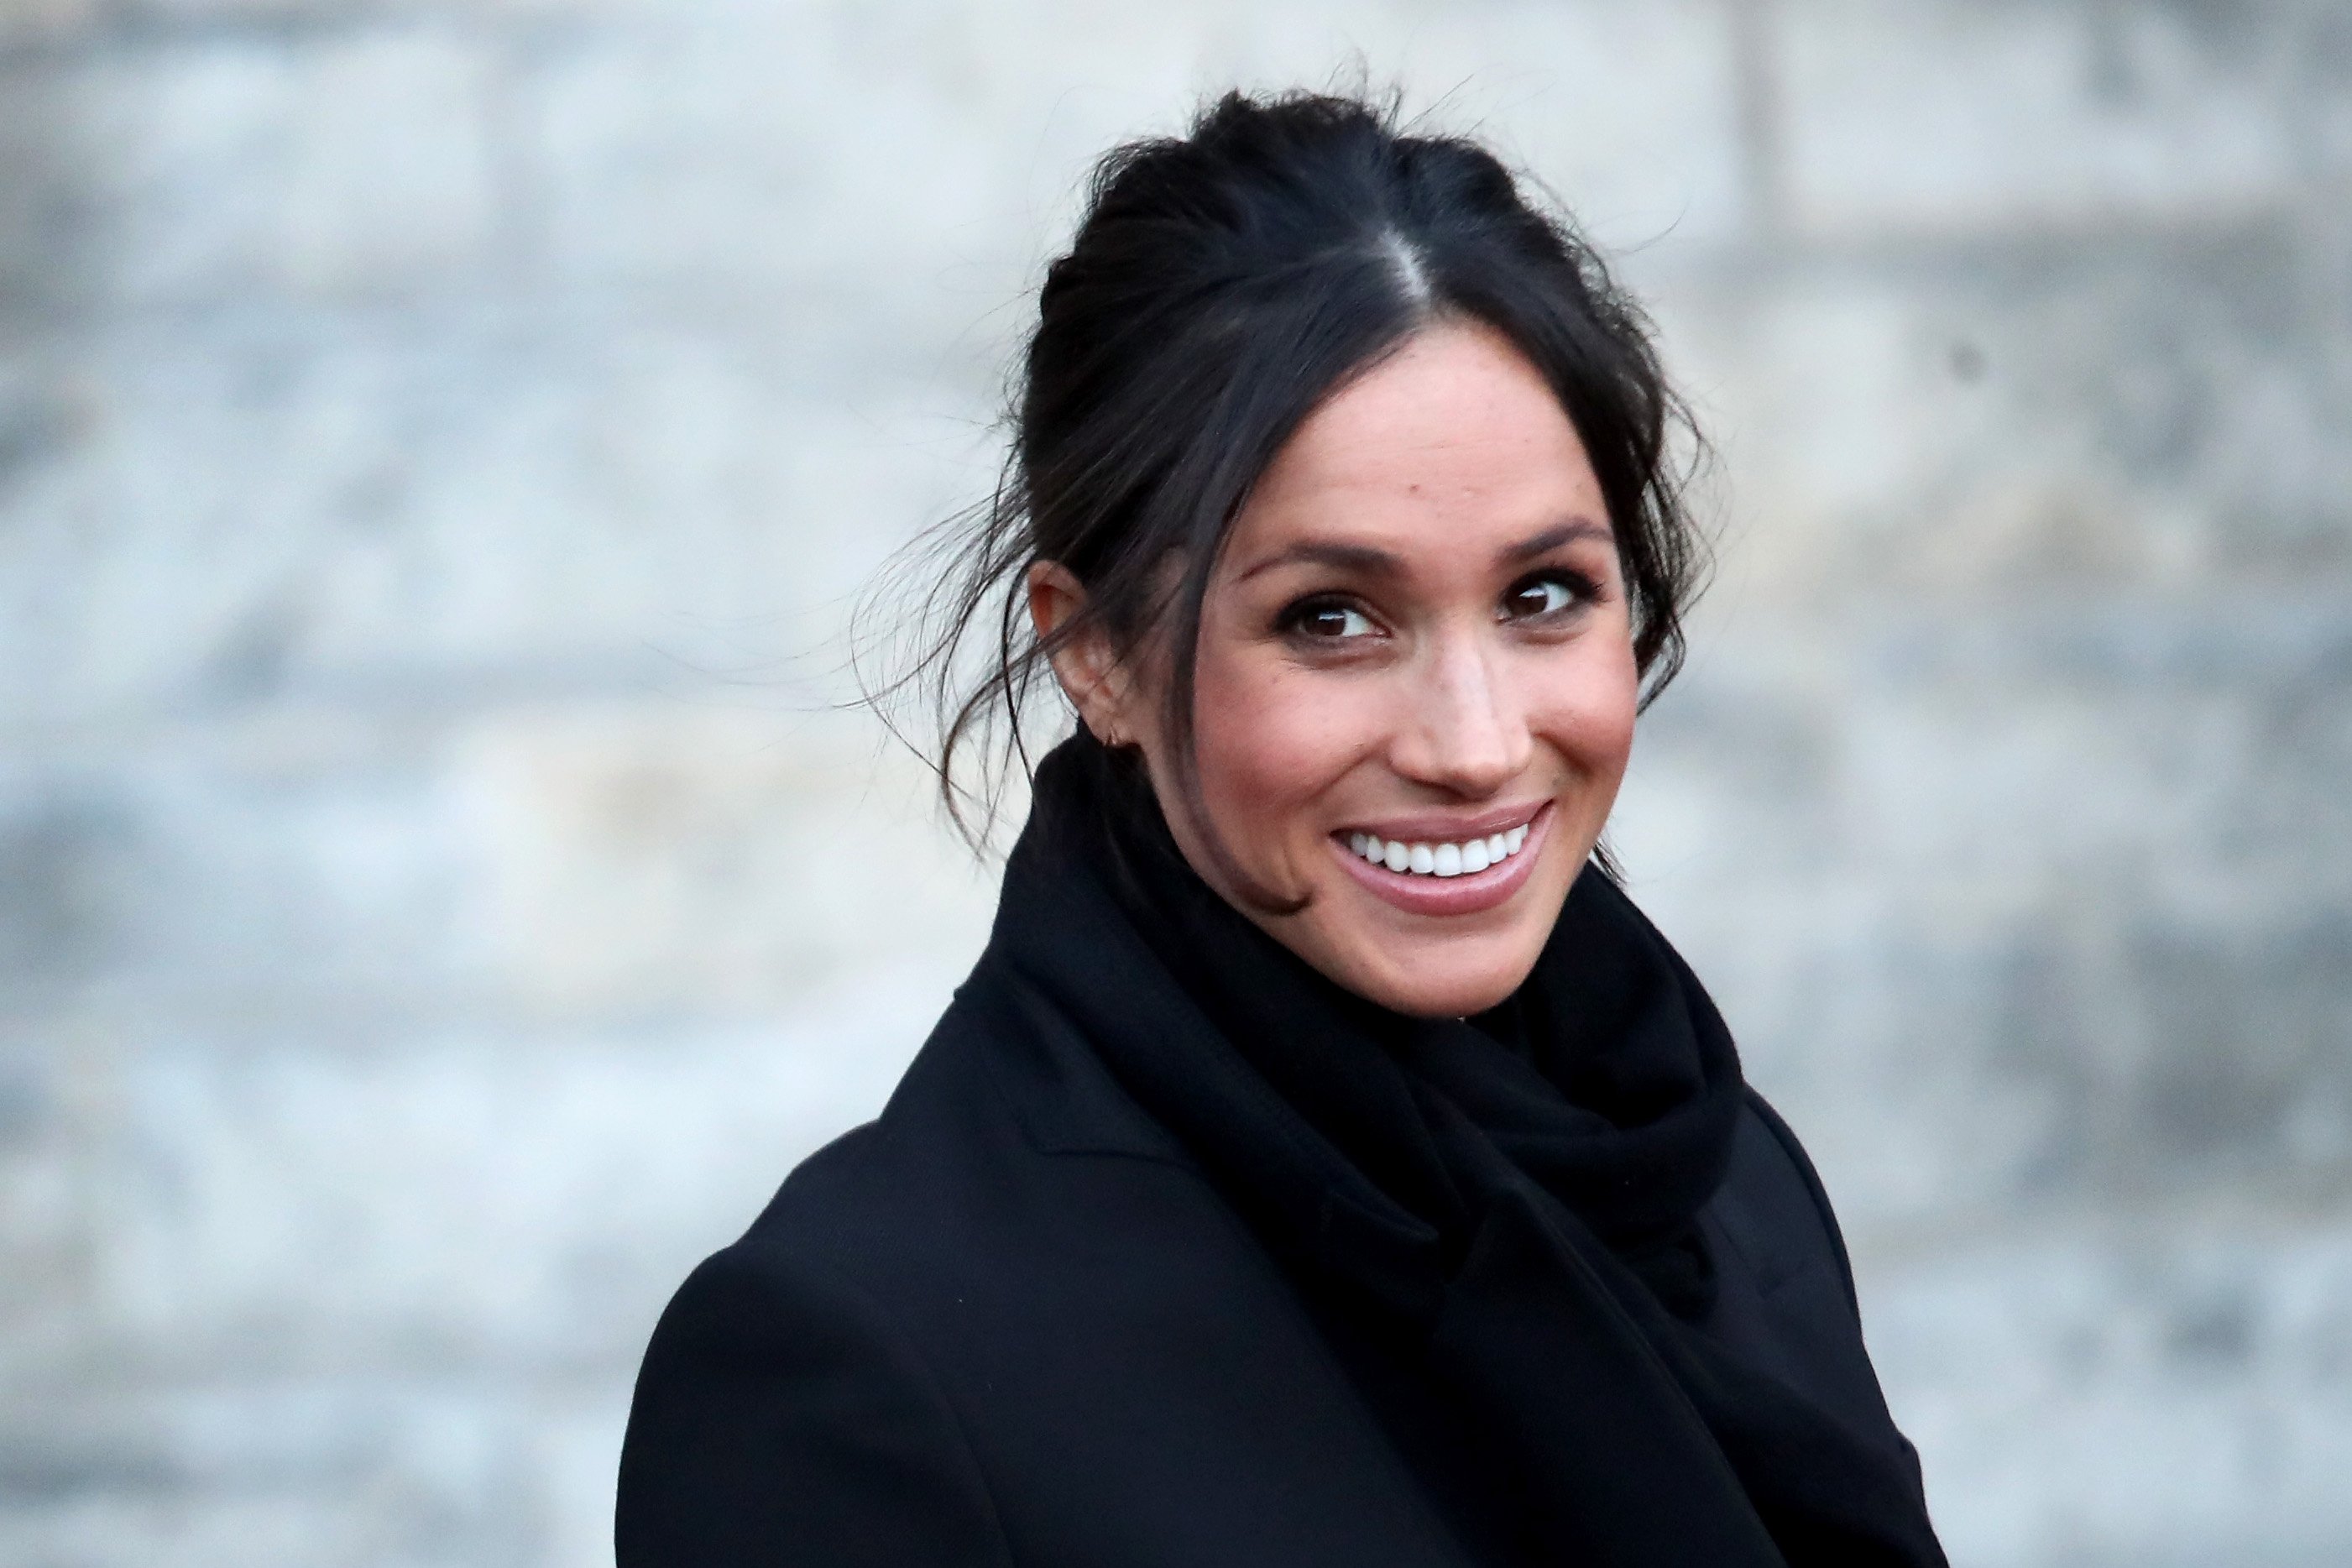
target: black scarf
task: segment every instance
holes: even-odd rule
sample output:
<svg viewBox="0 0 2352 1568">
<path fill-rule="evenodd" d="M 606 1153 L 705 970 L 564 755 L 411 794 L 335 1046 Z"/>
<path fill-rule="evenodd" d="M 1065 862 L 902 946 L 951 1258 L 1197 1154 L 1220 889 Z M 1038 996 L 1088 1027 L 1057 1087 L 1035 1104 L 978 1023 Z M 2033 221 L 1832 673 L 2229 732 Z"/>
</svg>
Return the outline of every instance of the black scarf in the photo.
<svg viewBox="0 0 2352 1568">
<path fill-rule="evenodd" d="M 1183 1141 L 1279 1259 L 1443 1386 L 1509 1470 L 1513 1538 L 1530 1562 L 1626 1565 L 1942 1565 L 1945 1561 L 1911 1479 L 1891 1455 L 1767 1372 L 1744 1364 L 1696 1327 L 1713 1305 L 1715 1276 L 1696 1214 L 1721 1184 L 1745 1091 L 1732 1039 L 1695 975 L 1612 881 L 1591 867 L 1578 879 L 1530 978 L 1504 1005 L 1475 1020 L 1415 1020 L 1388 1012 L 1334 985 L 1224 902 L 1184 862 L 1131 759 L 1107 752 L 1082 731 L 1039 767 L 1032 817 L 1009 863 L 992 948 L 1073 1014 L 1124 1087 Z"/>
</svg>

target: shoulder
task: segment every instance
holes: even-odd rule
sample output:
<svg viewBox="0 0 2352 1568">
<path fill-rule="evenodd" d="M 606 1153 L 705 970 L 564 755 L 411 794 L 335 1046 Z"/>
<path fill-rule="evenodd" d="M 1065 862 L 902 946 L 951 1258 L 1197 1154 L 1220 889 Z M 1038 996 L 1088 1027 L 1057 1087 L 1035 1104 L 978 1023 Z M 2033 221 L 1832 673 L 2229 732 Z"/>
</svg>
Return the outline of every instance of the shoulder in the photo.
<svg viewBox="0 0 2352 1568">
<path fill-rule="evenodd" d="M 1762 1098 L 1750 1091 L 1736 1139 L 1730 1170 L 1703 1221 L 1727 1246 L 1719 1257 L 1717 1302 L 1707 1326 L 1710 1333 L 1844 1419 L 1853 1431 L 1874 1435 L 1891 1453 L 1907 1453 L 1889 1415 L 1864 1341 L 1862 1318 L 1843 1236 L 1821 1182 L 1791 1128 Z"/>
<path fill-rule="evenodd" d="M 642 1365 L 625 1441 L 616 1527 L 622 1568 L 671 1562 L 1003 1563 L 1008 1519 L 1065 1492 L 1095 1498 L 1106 1521 L 1147 1488 L 1174 1426 L 1227 1436 L 1248 1423 L 1236 1409 L 1312 1361 L 1306 1321 L 1240 1218 L 1100 1066 L 1016 994 L 966 986 L 879 1117 L 803 1162 L 746 1235 L 697 1268 L 665 1311 Z M 1148 1373 L 1178 1343 L 1236 1374 L 1153 1384 Z M 1093 1434 L 1084 1454 L 1067 1452 L 1068 1432 Z"/>
<path fill-rule="evenodd" d="M 895 1303 L 908 1305 L 975 1270 L 1002 1270 L 1034 1238 L 1082 1229 L 1105 1189 L 1123 1192 L 1139 1184 L 1205 1192 L 1195 1167 L 1171 1134 L 1129 1097 L 1065 1018 L 1018 982 L 984 964 L 959 994 L 916 1057 L 879 1118 L 837 1139 L 802 1162 L 737 1246 L 747 1256 L 812 1259 Z"/>
<path fill-rule="evenodd" d="M 1731 1269 L 1719 1277 L 1721 1289 L 1710 1331 L 1838 1415 L 1852 1431 L 1878 1446 L 1917 1483 L 1916 1454 L 1892 1420 L 1864 1341 L 1862 1317 L 1851 1260 L 1825 1187 L 1793 1129 L 1761 1095 L 1749 1089 L 1726 1182 L 1706 1214 L 1715 1232 L 1729 1243 Z"/>
<path fill-rule="evenodd" d="M 1004 1376 L 1037 1386 L 1036 1358 L 1057 1355 L 1071 1366 L 1110 1362 L 1215 1306 L 1218 1292 L 1248 1294 L 1272 1268 L 1243 1220 L 1165 1128 L 1129 1098 L 1090 1047 L 1049 1004 L 1003 976 L 984 973 L 961 992 L 880 1117 L 806 1159 L 734 1248 L 751 1266 L 820 1269 L 886 1309 L 895 1330 L 921 1349 L 976 1421 L 999 1405 Z"/>
<path fill-rule="evenodd" d="M 657 1327 L 640 1373 L 624 1445 L 616 1500 L 615 1552 L 622 1568 L 688 1562 L 718 1565 L 807 1562 L 910 1565 L 1009 1562 L 991 1498 L 952 1411 L 919 1354 L 865 1293 L 814 1259 L 736 1245 L 708 1259 L 677 1293 Z"/>
<path fill-rule="evenodd" d="M 1834 1280 L 1847 1315 L 1859 1318 L 1854 1279 L 1844 1241 L 1825 1188 L 1794 1130 L 1753 1087 L 1747 1088 L 1726 1178 L 1708 1213 L 1727 1237 L 1760 1291 L 1769 1296 L 1797 1276 L 1818 1272 Z"/>
<path fill-rule="evenodd" d="M 847 1133 L 801 1163 L 743 1237 L 703 1261 L 677 1291 L 657 1323 L 641 1364 L 624 1443 L 614 1519 L 619 1568 L 673 1563 L 981 1563 L 1010 1561 L 988 1484 L 929 1350 L 908 1326 L 906 1291 L 894 1288 L 888 1259 L 917 1260 L 953 1232 L 957 1169 L 982 1160 L 1001 1110 L 974 1052 L 985 1044 L 966 1014 L 950 1008 L 881 1119 Z M 934 1256 L 929 1272 L 942 1277 L 953 1268 Z"/>
</svg>

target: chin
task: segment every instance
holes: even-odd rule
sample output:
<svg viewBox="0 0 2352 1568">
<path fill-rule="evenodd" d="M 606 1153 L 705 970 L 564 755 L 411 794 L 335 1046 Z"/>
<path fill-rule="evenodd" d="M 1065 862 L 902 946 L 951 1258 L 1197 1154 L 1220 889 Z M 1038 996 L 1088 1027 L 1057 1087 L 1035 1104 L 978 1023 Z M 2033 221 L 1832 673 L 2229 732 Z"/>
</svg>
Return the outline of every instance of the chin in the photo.
<svg viewBox="0 0 2352 1568">
<path fill-rule="evenodd" d="M 1467 1017 L 1486 1011 L 1506 1001 L 1526 978 L 1523 971 L 1506 983 L 1465 983 L 1459 985 L 1421 986 L 1389 996 L 1376 995 L 1370 998 L 1395 1013 L 1421 1018 Z"/>
<path fill-rule="evenodd" d="M 1355 955 L 1352 962 L 1332 965 L 1333 978 L 1347 988 L 1391 1011 L 1416 1017 L 1462 1017 L 1483 1012 L 1505 1001 L 1525 982 L 1542 949 L 1540 941 L 1511 942 L 1506 952 L 1431 953 L 1426 948 L 1401 952 L 1380 951 Z"/>
<path fill-rule="evenodd" d="M 1506 1001 L 1523 984 L 1539 959 L 1573 879 L 1561 867 L 1582 865 L 1547 856 L 1531 880 L 1502 907 L 1449 919 L 1404 914 L 1369 898 L 1360 887 L 1343 878 L 1318 885 L 1297 925 L 1273 932 L 1329 978 L 1353 993 L 1395 1013 L 1419 1017 L 1464 1017 L 1486 1011 Z"/>
</svg>

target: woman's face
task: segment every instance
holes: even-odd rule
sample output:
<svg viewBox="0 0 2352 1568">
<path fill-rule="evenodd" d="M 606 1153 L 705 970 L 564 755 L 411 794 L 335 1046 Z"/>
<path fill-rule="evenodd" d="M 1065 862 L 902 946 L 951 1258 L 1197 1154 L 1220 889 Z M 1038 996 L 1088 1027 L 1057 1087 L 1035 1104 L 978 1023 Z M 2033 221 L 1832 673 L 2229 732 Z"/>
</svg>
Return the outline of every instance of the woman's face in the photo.
<svg viewBox="0 0 2352 1568">
<path fill-rule="evenodd" d="M 1639 689 L 1625 590 L 1604 500 L 1576 431 L 1537 370 L 1503 338 L 1485 326 L 1447 324 L 1429 330 L 1324 403 L 1280 452 L 1239 514 L 1206 590 L 1196 662 L 1195 756 L 1204 823 L 1171 808 L 1171 828 L 1193 868 L 1261 926 L 1338 984 L 1390 1008 L 1416 1016 L 1465 1015 L 1500 1003 L 1528 975 L 1609 815 L 1630 751 Z M 1091 726 L 1141 745 L 1162 802 L 1181 801 L 1161 726 L 1159 682 L 1104 666 L 1100 648 L 1059 662 Z M 1289 914 L 1266 913 L 1241 897 L 1203 847 L 1205 828 L 1258 889 L 1306 903 Z M 1033 576 L 1032 606 L 1052 620 L 1051 586 Z"/>
</svg>

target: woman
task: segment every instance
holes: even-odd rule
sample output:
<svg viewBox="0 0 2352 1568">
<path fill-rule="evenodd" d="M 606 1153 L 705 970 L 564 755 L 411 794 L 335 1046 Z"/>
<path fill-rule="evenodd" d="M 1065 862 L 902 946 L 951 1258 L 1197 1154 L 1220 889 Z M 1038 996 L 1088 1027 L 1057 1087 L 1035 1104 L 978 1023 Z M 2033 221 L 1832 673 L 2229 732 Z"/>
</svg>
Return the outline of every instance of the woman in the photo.
<svg viewBox="0 0 2352 1568">
<path fill-rule="evenodd" d="M 972 544 L 935 676 L 990 593 L 1009 584 L 1000 665 L 948 726 L 948 755 L 1048 666 L 1081 722 L 1041 764 L 989 946 L 881 1116 L 804 1162 L 747 1237 L 698 1268 L 664 1315 L 644 1363 L 622 1464 L 617 1532 L 621 1564 L 1336 1565 L 1940 1563 L 1913 1453 L 1889 1419 L 1861 1340 L 1850 1275 L 1826 1199 L 1790 1132 L 1743 1082 L 1730 1037 L 1697 981 L 1595 858 L 1643 701 L 1673 673 L 1695 552 L 1665 450 L 1674 410 L 1639 317 L 1589 253 L 1474 143 L 1407 135 L 1352 100 L 1227 98 L 1182 138 L 1122 148 L 1102 165 L 1081 230 L 1044 284 L 1009 481 Z"/>
</svg>

